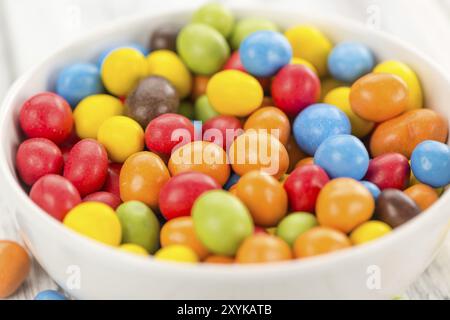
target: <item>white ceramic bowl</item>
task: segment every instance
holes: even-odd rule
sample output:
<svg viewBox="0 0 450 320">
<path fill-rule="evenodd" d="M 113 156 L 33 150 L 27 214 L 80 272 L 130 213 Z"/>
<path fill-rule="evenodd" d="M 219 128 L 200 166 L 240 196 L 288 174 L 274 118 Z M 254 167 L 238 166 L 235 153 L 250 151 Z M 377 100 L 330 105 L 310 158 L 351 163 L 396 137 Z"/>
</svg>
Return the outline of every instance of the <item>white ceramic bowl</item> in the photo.
<svg viewBox="0 0 450 320">
<path fill-rule="evenodd" d="M 386 237 L 367 245 L 307 260 L 259 266 L 195 266 L 157 262 L 152 259 L 125 254 L 76 234 L 51 218 L 31 201 L 18 182 L 14 167 L 14 155 L 21 138 L 18 126 L 18 113 L 23 102 L 29 97 L 39 92 L 51 89 L 56 74 L 61 67 L 76 61 L 93 60 L 102 49 L 125 40 L 132 40 L 145 43 L 154 27 L 166 21 L 186 22 L 191 13 L 181 11 L 155 15 L 150 14 L 120 22 L 94 32 L 57 52 L 29 72 L 12 87 L 1 109 L 0 128 L 0 167 L 1 185 L 9 206 L 16 214 L 21 233 L 28 247 L 42 266 L 58 284 L 76 298 L 87 299 L 302 299 L 390 298 L 402 293 L 429 265 L 445 237 L 450 215 L 450 192 L 446 194 L 426 212 Z M 400 41 L 389 36 L 361 25 L 330 17 L 320 17 L 299 12 L 269 10 L 248 8 L 234 11 L 240 17 L 256 16 L 269 18 L 284 28 L 300 23 L 311 23 L 323 30 L 333 41 L 348 40 L 362 41 L 374 49 L 378 59 L 398 59 L 410 65 L 420 76 L 427 99 L 425 104 L 449 118 L 450 83 L 438 66 Z"/>
</svg>

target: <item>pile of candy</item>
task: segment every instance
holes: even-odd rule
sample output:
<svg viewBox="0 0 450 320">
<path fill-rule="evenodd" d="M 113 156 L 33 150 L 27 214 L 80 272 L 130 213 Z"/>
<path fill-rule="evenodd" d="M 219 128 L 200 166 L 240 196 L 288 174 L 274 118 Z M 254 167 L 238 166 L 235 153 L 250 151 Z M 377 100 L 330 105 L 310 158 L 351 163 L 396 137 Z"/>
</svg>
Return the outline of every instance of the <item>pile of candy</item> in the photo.
<svg viewBox="0 0 450 320">
<path fill-rule="evenodd" d="M 296 25 L 282 33 L 278 26 L 266 19 L 248 18 L 236 22 L 230 11 L 219 4 L 207 4 L 195 12 L 190 23 L 182 28 L 169 24 L 158 27 L 151 36 L 149 52 L 140 45 L 128 44 L 106 50 L 96 64 L 88 63 L 70 65 L 59 73 L 55 93 L 41 92 L 25 101 L 20 113 L 20 125 L 27 139 L 18 147 L 16 168 L 33 201 L 50 215 L 78 233 L 124 251 L 146 256 L 150 254 L 161 260 L 216 263 L 263 263 L 310 257 L 362 244 L 380 237 L 413 218 L 436 201 L 450 180 L 450 151 L 447 145 L 448 123 L 439 113 L 424 108 L 421 85 L 413 69 L 399 61 L 377 62 L 371 49 L 364 44 L 350 41 L 334 44 L 320 31 L 311 25 Z"/>
</svg>

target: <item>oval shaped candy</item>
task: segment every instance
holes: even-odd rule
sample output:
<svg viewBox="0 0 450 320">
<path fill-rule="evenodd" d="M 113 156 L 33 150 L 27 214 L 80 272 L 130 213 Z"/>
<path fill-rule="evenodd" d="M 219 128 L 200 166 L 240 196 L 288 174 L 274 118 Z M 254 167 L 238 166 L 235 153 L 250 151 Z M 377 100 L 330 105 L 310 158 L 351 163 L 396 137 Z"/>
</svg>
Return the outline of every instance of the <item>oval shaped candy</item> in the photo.
<svg viewBox="0 0 450 320">
<path fill-rule="evenodd" d="M 370 160 L 369 167 L 365 179 L 373 183 L 382 190 L 390 188 L 402 190 L 408 186 L 410 178 L 410 167 L 408 159 L 400 153 L 387 153 Z"/>
<path fill-rule="evenodd" d="M 382 221 L 386 223 L 393 228 L 399 227 L 401 225 L 407 222 L 418 215 L 420 213 L 420 209 L 414 201 L 404 193 L 402 191 L 395 189 L 385 189 L 380 195 L 377 200 L 376 205 L 375 218 Z"/>
<path fill-rule="evenodd" d="M 292 251 L 288 244 L 283 240 L 277 236 L 265 234 L 256 234 L 246 239 L 239 248 L 236 255 L 236 262 L 242 264 L 271 263 L 292 260 Z"/>
<path fill-rule="evenodd" d="M 30 259 L 28 254 L 23 247 L 16 243 L 11 241 L 0 240 L 0 268 L 1 272 L 0 291 L 0 298 L 3 299 L 10 296 L 22 285 L 29 273 L 30 269 Z"/>
</svg>

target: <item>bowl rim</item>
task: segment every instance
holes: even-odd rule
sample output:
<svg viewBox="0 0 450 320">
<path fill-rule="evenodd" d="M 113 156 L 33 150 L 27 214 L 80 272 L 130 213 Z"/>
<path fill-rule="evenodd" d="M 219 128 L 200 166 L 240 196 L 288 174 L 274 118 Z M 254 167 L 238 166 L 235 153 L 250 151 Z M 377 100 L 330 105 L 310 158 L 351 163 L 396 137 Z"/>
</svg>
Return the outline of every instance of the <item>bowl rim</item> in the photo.
<svg viewBox="0 0 450 320">
<path fill-rule="evenodd" d="M 153 256 L 143 257 L 132 255 L 83 236 L 66 227 L 60 222 L 50 216 L 33 202 L 13 174 L 14 168 L 8 166 L 7 150 L 6 146 L 10 144 L 5 128 L 10 115 L 14 110 L 12 102 L 21 90 L 23 85 L 44 65 L 53 58 L 61 55 L 75 45 L 81 45 L 128 24 L 155 18 L 162 18 L 168 15 L 187 15 L 192 13 L 194 9 L 163 9 L 156 13 L 150 12 L 143 13 L 125 18 L 109 23 L 71 41 L 49 55 L 17 80 L 10 88 L 3 102 L 0 112 L 0 149 L 0 173 L 3 177 L 0 182 L 7 191 L 17 199 L 20 206 L 24 206 L 34 218 L 38 219 L 55 233 L 75 245 L 81 250 L 88 250 L 92 253 L 125 265 L 130 265 L 138 269 L 150 269 L 168 272 L 177 272 L 186 275 L 204 277 L 231 276 L 239 279 L 257 277 L 271 273 L 294 272 L 298 273 L 322 270 L 341 264 L 346 264 L 366 257 L 389 246 L 394 242 L 418 232 L 423 224 L 429 223 L 439 215 L 446 215 L 450 217 L 450 213 L 445 213 L 445 208 L 450 202 L 450 192 L 445 192 L 433 206 L 426 210 L 428 214 L 422 214 L 398 228 L 393 232 L 375 241 L 366 244 L 327 254 L 306 259 L 295 259 L 290 261 L 275 263 L 240 265 L 226 265 L 204 264 L 194 265 L 161 261 L 155 260 Z M 435 62 L 402 40 L 382 31 L 374 29 L 356 21 L 334 15 L 320 14 L 297 10 L 300 24 L 305 19 L 337 24 L 344 28 L 366 33 L 370 37 L 376 37 L 410 53 L 423 62 L 442 77 L 450 85 L 450 81 Z M 246 6 L 231 6 L 231 10 L 239 16 L 255 16 L 255 11 Z M 287 9 L 268 7 L 257 9 L 267 15 L 276 11 L 278 15 L 290 13 Z"/>
</svg>

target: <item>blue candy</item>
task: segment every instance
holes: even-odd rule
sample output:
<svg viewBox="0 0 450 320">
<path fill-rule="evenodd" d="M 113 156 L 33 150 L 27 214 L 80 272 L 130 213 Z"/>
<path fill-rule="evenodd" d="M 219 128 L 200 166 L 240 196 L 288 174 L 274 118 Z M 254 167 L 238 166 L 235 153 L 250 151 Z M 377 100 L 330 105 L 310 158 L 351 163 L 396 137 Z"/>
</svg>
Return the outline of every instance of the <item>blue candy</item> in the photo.
<svg viewBox="0 0 450 320">
<path fill-rule="evenodd" d="M 428 140 L 417 145 L 412 154 L 411 159 L 411 166 L 414 176 L 421 182 L 435 188 L 444 187 L 450 183 L 450 147 L 445 144 L 435 141 Z"/>
<path fill-rule="evenodd" d="M 52 290 L 47 290 L 39 293 L 38 293 L 34 299 L 35 300 L 51 300 L 55 301 L 60 300 L 68 300 L 64 295 L 56 291 Z"/>
<path fill-rule="evenodd" d="M 69 104 L 74 108 L 76 107 L 81 100 L 91 95 L 103 93 L 104 89 L 102 83 L 99 69 L 94 64 L 84 63 L 76 63 L 65 68 L 60 72 L 56 84 L 56 93 L 66 99 Z"/>
<path fill-rule="evenodd" d="M 376 200 L 380 194 L 381 192 L 381 191 L 378 187 L 378 186 L 371 182 L 367 181 L 361 181 L 361 182 L 370 192 L 374 198 Z"/>
<path fill-rule="evenodd" d="M 295 139 L 301 149 L 310 155 L 314 155 L 318 147 L 330 136 L 342 134 L 351 134 L 351 124 L 346 114 L 334 106 L 327 104 L 314 104 L 303 110 L 296 118 L 293 125 L 293 131 Z"/>
<path fill-rule="evenodd" d="M 287 39 L 280 33 L 272 31 L 258 31 L 245 38 L 240 47 L 239 51 L 241 62 L 246 70 L 253 75 L 260 77 L 266 77 L 275 75 L 282 67 L 290 63 L 292 56 L 292 49 Z"/>
<path fill-rule="evenodd" d="M 375 59 L 371 50 L 366 46 L 364 44 L 352 42 L 342 42 L 333 49 L 328 58 L 328 67 L 331 74 L 335 79 L 350 83 L 355 81 L 372 70 L 375 65 Z"/>
<path fill-rule="evenodd" d="M 369 164 L 369 155 L 363 143 L 357 138 L 351 135 L 336 135 L 328 138 L 320 145 L 315 154 L 314 159 L 314 163 L 323 168 L 331 178 L 335 178 L 346 177 L 361 180 L 366 174 Z"/>
<path fill-rule="evenodd" d="M 131 43 L 129 44 L 125 44 L 112 47 L 109 48 L 103 51 L 100 55 L 98 59 L 97 64 L 98 68 L 101 69 L 103 63 L 106 57 L 113 51 L 117 49 L 126 47 L 135 49 L 139 51 L 145 56 L 149 55 L 149 50 L 145 48 L 145 47 L 138 43 Z"/>
<path fill-rule="evenodd" d="M 234 185 L 236 185 L 240 178 L 240 176 L 235 173 L 233 173 L 230 177 L 226 184 L 225 183 L 224 189 L 227 190 L 231 189 Z"/>
</svg>

